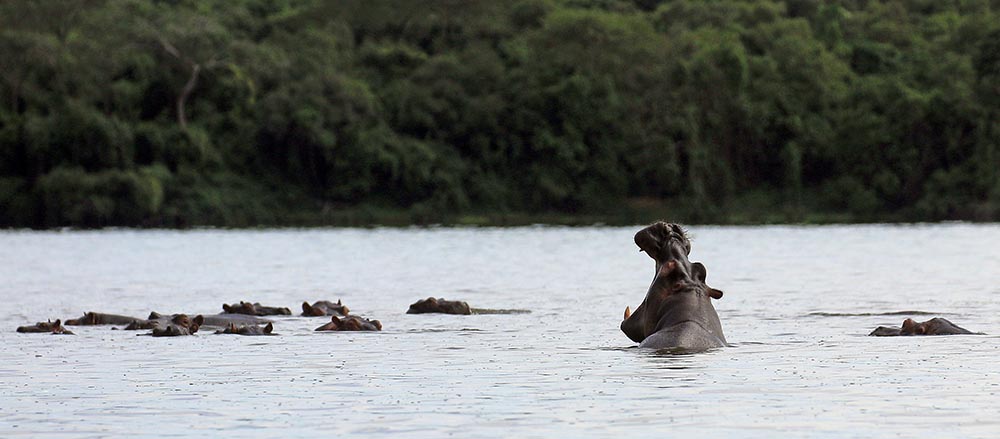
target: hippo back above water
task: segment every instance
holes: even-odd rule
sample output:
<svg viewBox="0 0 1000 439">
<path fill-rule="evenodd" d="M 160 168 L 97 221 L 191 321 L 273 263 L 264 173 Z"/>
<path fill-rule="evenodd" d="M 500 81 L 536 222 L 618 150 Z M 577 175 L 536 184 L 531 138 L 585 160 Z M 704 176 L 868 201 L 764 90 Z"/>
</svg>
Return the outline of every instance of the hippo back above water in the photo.
<svg viewBox="0 0 1000 439">
<path fill-rule="evenodd" d="M 135 322 L 140 322 L 144 319 L 129 316 L 92 312 L 86 312 L 82 317 L 75 319 L 67 319 L 64 324 L 69 325 L 82 326 L 89 325 L 129 325 Z"/>
<path fill-rule="evenodd" d="M 407 314 L 413 314 L 436 313 L 462 315 L 468 315 L 472 314 L 472 310 L 468 303 L 463 301 L 451 301 L 440 298 L 430 297 L 426 299 L 420 300 L 410 305 Z"/>
<path fill-rule="evenodd" d="M 253 303 L 241 301 L 239 304 L 223 304 L 222 306 L 225 314 L 241 314 L 258 316 L 281 315 L 291 315 L 290 309 L 286 307 L 274 307 L 261 305 L 260 303 Z"/>
<path fill-rule="evenodd" d="M 258 325 L 240 325 L 232 324 L 221 330 L 216 331 L 215 334 L 232 334 L 248 336 L 267 335 L 277 335 L 273 333 L 273 324 L 269 322 L 266 326 L 262 327 Z"/>
</svg>

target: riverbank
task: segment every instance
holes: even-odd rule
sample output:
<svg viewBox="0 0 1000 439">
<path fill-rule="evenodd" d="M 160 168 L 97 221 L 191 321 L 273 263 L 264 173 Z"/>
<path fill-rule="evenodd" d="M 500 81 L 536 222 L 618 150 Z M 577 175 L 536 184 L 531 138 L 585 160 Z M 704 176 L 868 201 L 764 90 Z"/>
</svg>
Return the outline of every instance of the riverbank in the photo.
<svg viewBox="0 0 1000 439">
<path fill-rule="evenodd" d="M 793 203 L 771 193 L 760 192 L 717 203 L 677 199 L 673 200 L 637 198 L 603 209 L 584 212 L 527 212 L 474 209 L 458 212 L 450 212 L 421 205 L 405 208 L 367 204 L 353 206 L 326 204 L 301 196 L 282 198 L 274 194 L 257 195 L 246 193 L 215 195 L 173 203 L 165 206 L 161 213 L 137 223 L 128 223 L 115 218 L 94 218 L 78 223 L 41 226 L 29 224 L 8 224 L 6 228 L 53 229 L 67 227 L 82 229 L 98 229 L 110 227 L 183 229 L 208 227 L 238 229 L 304 227 L 360 227 L 457 226 L 492 227 L 507 227 L 533 225 L 589 226 L 594 225 L 620 226 L 642 224 L 661 219 L 692 225 L 854 224 L 865 223 L 914 223 L 947 221 L 992 222 L 1000 221 L 1000 213 L 996 204 L 982 203 L 948 215 L 934 216 L 913 208 L 892 212 L 862 213 L 816 206 L 816 197 L 806 197 L 810 202 Z"/>
</svg>

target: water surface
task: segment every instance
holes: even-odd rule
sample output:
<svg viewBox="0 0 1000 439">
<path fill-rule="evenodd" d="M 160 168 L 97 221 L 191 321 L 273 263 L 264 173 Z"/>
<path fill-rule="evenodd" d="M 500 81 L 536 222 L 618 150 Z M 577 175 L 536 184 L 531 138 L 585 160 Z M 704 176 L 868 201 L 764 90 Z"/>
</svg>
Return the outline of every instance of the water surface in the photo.
<svg viewBox="0 0 1000 439">
<path fill-rule="evenodd" d="M 1000 225 L 945 224 L 902 226 L 753 227 L 693 227 L 692 259 L 706 263 L 709 284 L 726 292 L 715 304 L 732 347 L 695 355 L 669 355 L 637 349 L 618 329 L 625 305 L 638 306 L 653 275 L 653 262 L 634 247 L 631 228 L 393 229 L 364 230 L 0 232 L 0 437 L 220 437 L 223 433 L 252 437 L 313 437 L 355 433 L 378 437 L 599 437 L 626 436 L 729 437 L 912 437 L 934 433 L 952 437 L 997 437 L 1000 433 L 1000 337 L 980 336 L 866 338 L 877 325 L 899 325 L 903 319 L 943 316 L 971 330 L 1000 335 Z M 291 307 L 316 299 L 342 300 L 357 314 L 382 320 L 383 333 L 313 333 L 325 319 L 297 317 L 277 320 L 278 338 L 214 335 L 154 339 L 104 327 L 73 327 L 76 337 L 14 333 L 16 326 L 47 319 L 77 317 L 90 310 L 140 316 L 158 312 L 217 313 L 223 304 L 246 300 Z M 410 302 L 431 296 L 465 300 L 477 308 L 525 308 L 532 314 L 456 316 L 404 314 Z"/>
</svg>

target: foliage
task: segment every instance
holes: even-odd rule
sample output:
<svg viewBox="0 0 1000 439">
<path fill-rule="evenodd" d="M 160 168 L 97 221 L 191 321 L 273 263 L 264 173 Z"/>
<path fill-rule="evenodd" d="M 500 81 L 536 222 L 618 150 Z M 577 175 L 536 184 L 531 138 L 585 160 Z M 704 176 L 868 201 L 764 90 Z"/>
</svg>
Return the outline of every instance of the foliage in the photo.
<svg viewBox="0 0 1000 439">
<path fill-rule="evenodd" d="M 367 223 L 381 220 L 427 222 L 536 215 L 614 216 L 624 221 L 649 221 L 636 217 L 654 204 L 678 220 L 710 222 L 841 220 L 998 220 L 1000 213 L 1000 5 L 996 1 L 640 0 L 507 0 L 494 2 L 353 0 L 10 0 L 0 3 L 0 219 L 2 227 L 79 227 Z"/>
</svg>

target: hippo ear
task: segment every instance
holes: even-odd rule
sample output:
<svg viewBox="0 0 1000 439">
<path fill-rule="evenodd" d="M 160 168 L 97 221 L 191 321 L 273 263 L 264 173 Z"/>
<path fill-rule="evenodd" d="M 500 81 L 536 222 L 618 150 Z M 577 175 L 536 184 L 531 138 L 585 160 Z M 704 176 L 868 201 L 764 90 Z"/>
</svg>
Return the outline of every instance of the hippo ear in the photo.
<svg viewBox="0 0 1000 439">
<path fill-rule="evenodd" d="M 198 316 L 194 317 L 193 322 L 199 326 L 203 325 L 204 321 L 204 317 L 201 315 L 196 315 Z"/>
<path fill-rule="evenodd" d="M 901 326 L 901 335 L 922 335 L 924 331 L 922 327 L 918 323 L 911 319 L 907 317 L 904 321 Z"/>
<path fill-rule="evenodd" d="M 307 302 L 303 302 L 302 307 L 303 313 L 307 315 L 311 315 L 312 314 L 311 309 L 312 309 L 311 305 Z"/>
<path fill-rule="evenodd" d="M 272 323 L 268 323 L 264 328 L 264 332 L 265 334 L 269 334 L 272 333 L 273 329 L 273 325 Z"/>
<path fill-rule="evenodd" d="M 707 282 L 706 281 L 707 275 L 707 270 L 703 263 L 695 262 L 691 264 L 694 277 L 703 283 Z M 716 299 L 720 299 L 723 295 L 723 291 L 709 287 L 708 290 L 708 294 L 711 298 Z"/>
<path fill-rule="evenodd" d="M 154 311 L 150 313 L 147 319 L 148 320 L 160 319 L 161 317 L 162 316 L 158 313 Z"/>
<path fill-rule="evenodd" d="M 698 262 L 694 262 L 692 265 L 692 273 L 695 277 L 697 279 L 704 283 L 706 280 L 707 274 L 707 270 L 703 263 Z"/>
</svg>

